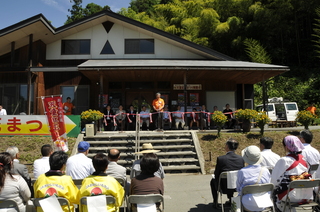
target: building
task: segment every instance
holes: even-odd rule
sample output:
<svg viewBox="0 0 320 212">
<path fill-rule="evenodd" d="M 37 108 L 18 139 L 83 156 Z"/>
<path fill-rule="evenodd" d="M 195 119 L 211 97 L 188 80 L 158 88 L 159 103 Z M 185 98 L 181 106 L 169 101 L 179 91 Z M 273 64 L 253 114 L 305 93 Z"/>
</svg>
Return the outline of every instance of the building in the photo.
<svg viewBox="0 0 320 212">
<path fill-rule="evenodd" d="M 222 110 L 225 104 L 229 103 L 232 108 L 249 108 L 253 106 L 253 84 L 288 71 L 289 67 L 238 61 L 228 56 L 196 44 L 160 30 L 110 11 L 103 11 L 89 17 L 55 29 L 44 16 L 40 14 L 0 30 L 0 102 L 7 110 L 8 114 L 18 114 L 22 112 L 29 114 L 44 114 L 40 97 L 44 96 L 62 94 L 64 102 L 69 95 L 76 107 L 74 113 L 79 114 L 84 110 L 91 108 L 96 109 L 107 103 L 111 104 L 114 109 L 121 103 L 126 109 L 132 104 L 138 108 L 143 104 L 150 104 L 156 92 L 161 92 L 169 107 L 179 104 L 191 107 L 198 105 L 205 104 L 210 111 L 215 104 Z"/>
</svg>

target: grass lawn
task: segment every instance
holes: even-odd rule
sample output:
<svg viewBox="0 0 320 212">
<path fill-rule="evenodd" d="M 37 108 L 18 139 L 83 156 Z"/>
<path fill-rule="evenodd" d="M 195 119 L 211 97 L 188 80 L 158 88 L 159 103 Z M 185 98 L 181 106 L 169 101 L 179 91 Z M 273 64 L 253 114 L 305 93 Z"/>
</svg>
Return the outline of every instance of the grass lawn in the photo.
<svg viewBox="0 0 320 212">
<path fill-rule="evenodd" d="M 245 134 L 241 133 L 221 133 L 221 137 L 217 138 L 216 134 L 198 134 L 199 139 L 200 143 L 203 153 L 205 161 L 205 169 L 208 174 L 211 169 L 215 167 L 216 163 L 216 157 L 226 154 L 225 149 L 225 143 L 228 138 L 233 138 L 239 142 L 239 147 L 235 153 L 241 155 L 241 150 L 248 146 L 253 145 L 259 146 L 259 140 L 261 137 L 257 131 L 253 133 L 249 133 Z M 274 140 L 274 144 L 272 150 L 273 151 L 281 156 L 285 156 L 285 152 L 282 143 L 283 138 L 288 135 L 299 135 L 299 131 L 291 130 L 293 131 L 281 131 L 265 132 L 264 136 L 270 137 Z M 320 148 L 320 130 L 313 130 L 313 140 L 311 144 L 314 147 L 319 150 Z"/>
<path fill-rule="evenodd" d="M 19 150 L 20 154 L 20 163 L 25 164 L 33 164 L 34 160 L 40 158 L 41 158 L 41 146 L 45 144 L 52 144 L 51 137 L 37 136 L 30 137 L 22 136 L 14 136 L 12 137 L 0 137 L 0 145 L 1 149 L 0 150 L 1 152 L 5 151 L 7 147 L 12 146 L 17 146 Z M 70 156 L 71 153 L 76 140 L 76 138 L 68 138 L 68 143 L 69 151 L 67 152 Z M 32 172 L 32 166 L 28 165 L 29 172 Z"/>
</svg>

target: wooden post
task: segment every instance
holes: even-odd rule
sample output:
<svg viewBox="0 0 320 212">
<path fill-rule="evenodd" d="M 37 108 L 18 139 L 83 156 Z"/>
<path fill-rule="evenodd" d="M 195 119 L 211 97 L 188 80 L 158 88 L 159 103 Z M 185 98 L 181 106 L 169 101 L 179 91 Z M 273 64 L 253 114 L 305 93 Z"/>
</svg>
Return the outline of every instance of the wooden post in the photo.
<svg viewBox="0 0 320 212">
<path fill-rule="evenodd" d="M 184 112 L 187 112 L 187 71 L 185 71 L 184 74 Z M 185 113 L 184 117 L 185 115 L 185 126 L 189 126 L 188 123 L 187 115 Z"/>
<path fill-rule="evenodd" d="M 242 86 L 242 108 L 245 109 L 246 109 L 245 106 L 245 87 L 243 83 Z"/>
<path fill-rule="evenodd" d="M 14 67 L 15 53 L 15 42 L 11 42 L 11 67 Z"/>
<path fill-rule="evenodd" d="M 32 50 L 33 38 L 33 34 L 30 34 L 29 37 L 29 43 L 28 60 L 29 63 L 27 77 L 28 84 L 27 91 L 27 103 L 28 101 L 27 114 L 30 115 L 31 113 L 31 82 L 31 75 L 32 59 Z"/>
<path fill-rule="evenodd" d="M 262 89 L 263 93 L 263 105 L 264 111 L 267 111 L 266 104 L 266 102 L 269 100 L 265 98 L 267 97 L 266 91 L 267 93 L 266 89 L 265 80 L 263 80 L 262 83 L 262 87 L 263 91 Z"/>
<path fill-rule="evenodd" d="M 98 68 L 98 72 L 100 72 L 99 75 L 100 73 L 99 77 L 100 76 L 99 82 L 100 86 L 100 96 L 99 100 L 100 110 L 103 114 L 104 110 L 103 103 L 103 75 Z M 103 123 L 101 119 L 100 122 L 100 131 L 102 131 Z"/>
</svg>

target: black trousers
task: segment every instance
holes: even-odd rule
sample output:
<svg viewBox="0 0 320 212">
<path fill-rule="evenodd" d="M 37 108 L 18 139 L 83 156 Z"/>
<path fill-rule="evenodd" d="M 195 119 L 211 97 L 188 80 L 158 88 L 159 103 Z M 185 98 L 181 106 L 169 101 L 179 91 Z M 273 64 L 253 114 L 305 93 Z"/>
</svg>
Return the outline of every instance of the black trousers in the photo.
<svg viewBox="0 0 320 212">
<path fill-rule="evenodd" d="M 163 112 L 158 112 L 157 116 L 158 114 L 157 119 L 157 128 L 159 129 L 163 129 Z"/>
<path fill-rule="evenodd" d="M 216 204 L 218 201 L 218 179 L 214 179 L 214 177 L 210 182 L 211 191 L 213 199 L 213 203 Z M 226 189 L 227 187 L 226 182 L 222 182 L 221 184 L 222 184 L 221 186 L 223 193 L 223 194 L 227 194 L 228 199 L 231 201 L 231 196 L 232 198 L 235 190 L 233 189 Z M 225 185 L 225 189 L 222 188 L 223 186 L 224 187 Z M 225 180 L 224 178 L 223 180 Z"/>
</svg>

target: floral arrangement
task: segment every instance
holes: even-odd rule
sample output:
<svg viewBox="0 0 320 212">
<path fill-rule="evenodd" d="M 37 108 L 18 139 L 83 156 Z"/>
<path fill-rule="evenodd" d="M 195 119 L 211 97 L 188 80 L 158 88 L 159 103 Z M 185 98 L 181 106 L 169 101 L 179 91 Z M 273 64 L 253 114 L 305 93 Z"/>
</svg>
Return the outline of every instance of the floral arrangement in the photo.
<svg viewBox="0 0 320 212">
<path fill-rule="evenodd" d="M 88 109 L 90 110 L 83 111 L 81 114 L 81 118 L 82 120 L 91 121 L 95 121 L 100 119 L 103 118 L 104 114 L 102 113 L 98 110 L 94 110 Z"/>
<path fill-rule="evenodd" d="M 256 110 L 248 109 L 240 109 L 236 111 L 235 116 L 238 119 L 246 120 L 255 119 L 257 117 L 258 113 Z"/>
<path fill-rule="evenodd" d="M 220 132 L 222 128 L 227 121 L 227 117 L 220 111 L 215 111 L 212 115 L 212 117 L 211 117 L 215 125 L 217 126 L 218 130 L 218 135 L 216 136 L 220 137 Z"/>
<path fill-rule="evenodd" d="M 310 111 L 302 110 L 304 111 L 299 111 L 296 118 L 296 121 L 302 124 L 305 128 L 306 129 L 308 129 L 308 127 L 316 118 L 315 114 L 314 116 Z"/>
<path fill-rule="evenodd" d="M 264 126 L 272 121 L 268 116 L 266 113 L 267 112 L 261 112 L 259 113 L 258 113 L 255 119 L 256 122 L 258 127 L 260 128 L 260 132 L 262 136 L 264 133 Z"/>
</svg>

